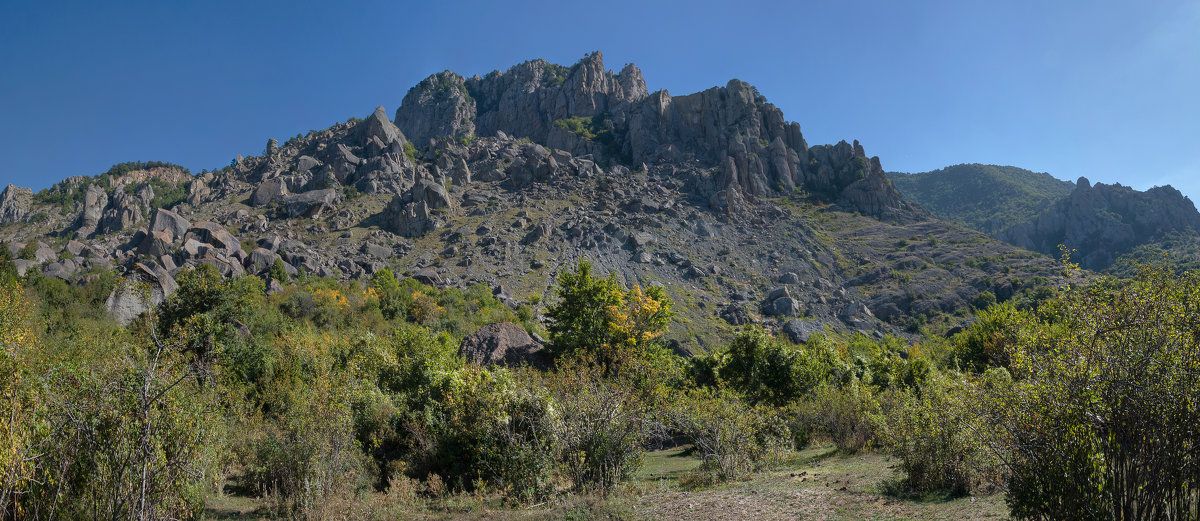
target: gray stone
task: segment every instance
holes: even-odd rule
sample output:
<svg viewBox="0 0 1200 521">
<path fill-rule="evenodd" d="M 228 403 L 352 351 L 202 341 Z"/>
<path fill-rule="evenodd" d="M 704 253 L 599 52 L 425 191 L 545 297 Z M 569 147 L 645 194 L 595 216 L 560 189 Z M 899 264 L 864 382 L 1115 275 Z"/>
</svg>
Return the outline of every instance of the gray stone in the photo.
<svg viewBox="0 0 1200 521">
<path fill-rule="evenodd" d="M 317 167 L 322 166 L 322 162 L 310 156 L 302 155 L 297 159 L 296 166 L 296 171 L 301 172 L 307 172 Z"/>
<path fill-rule="evenodd" d="M 528 335 L 526 331 L 517 324 L 502 322 L 485 326 L 465 338 L 460 346 L 459 353 L 464 359 L 479 365 L 498 365 L 515 366 L 526 365 L 539 368 L 549 367 L 550 360 L 544 351 L 541 344 Z"/>
<path fill-rule="evenodd" d="M 801 344 L 805 344 L 809 342 L 812 334 L 817 333 L 823 333 L 824 329 L 824 324 L 820 321 L 805 321 L 797 319 L 793 319 L 786 322 L 783 327 L 783 330 L 794 343 Z"/>
<path fill-rule="evenodd" d="M 773 302 L 780 298 L 790 298 L 791 294 L 789 288 L 786 286 L 779 286 L 770 289 L 768 292 L 767 302 Z"/>
<path fill-rule="evenodd" d="M 259 207 L 265 206 L 280 199 L 289 193 L 285 181 L 281 178 L 273 178 L 261 182 L 255 189 L 250 200 L 252 206 Z"/>
<path fill-rule="evenodd" d="M 256 273 L 260 273 L 269 269 L 280 256 L 271 251 L 263 248 L 255 248 L 248 256 L 246 262 L 246 267 L 253 270 Z"/>
<path fill-rule="evenodd" d="M 86 237 L 91 235 L 96 232 L 104 213 L 104 209 L 108 204 L 108 197 L 104 190 L 95 184 L 89 186 L 84 198 L 83 206 L 75 227 L 77 236 L 82 237 Z"/>
<path fill-rule="evenodd" d="M 369 242 L 363 244 L 361 249 L 362 253 L 380 259 L 387 259 L 392 257 L 394 253 L 392 249 Z"/>
<path fill-rule="evenodd" d="M 417 269 L 412 275 L 412 278 L 424 284 L 434 287 L 440 287 L 444 285 L 444 281 L 440 275 L 435 271 L 429 268 Z"/>
<path fill-rule="evenodd" d="M 159 257 L 169 253 L 171 246 L 171 237 L 167 231 L 155 231 L 145 235 L 144 239 L 139 243 L 135 253 L 142 255 L 153 257 Z"/>
<path fill-rule="evenodd" d="M 172 211 L 160 208 L 155 211 L 151 218 L 151 222 L 148 231 L 151 233 L 159 231 L 165 231 L 169 234 L 170 242 L 183 237 L 191 226 L 190 222 L 178 214 Z"/>
<path fill-rule="evenodd" d="M 747 310 L 741 305 L 732 303 L 722 308 L 718 315 L 729 324 L 737 326 L 745 325 L 751 323 L 752 319 Z"/>
<path fill-rule="evenodd" d="M 772 306 L 772 315 L 779 317 L 794 317 L 800 315 L 802 311 L 800 304 L 797 300 L 789 297 L 782 297 L 773 301 Z"/>
<path fill-rule="evenodd" d="M 340 190 L 332 189 L 315 190 L 299 194 L 284 196 L 281 201 L 284 208 L 290 218 L 305 217 L 317 219 L 327 212 L 331 212 L 335 209 L 335 205 L 342 201 L 342 195 Z"/>
<path fill-rule="evenodd" d="M 122 282 L 115 287 L 105 303 L 110 316 L 123 326 L 127 325 L 140 315 L 165 301 L 178 287 L 174 280 L 166 270 L 157 266 L 150 267 L 138 262 L 131 270 L 124 275 Z"/>
<path fill-rule="evenodd" d="M 642 231 L 633 233 L 630 237 L 631 242 L 635 248 L 640 249 L 650 246 L 656 242 L 656 238 L 650 233 Z"/>
<path fill-rule="evenodd" d="M 209 245 L 222 251 L 229 256 L 238 253 L 244 254 L 240 243 L 232 234 L 216 223 L 207 221 L 195 222 L 189 229 L 184 236 L 185 250 L 187 249 L 187 239 L 193 239 L 200 243 Z"/>
</svg>

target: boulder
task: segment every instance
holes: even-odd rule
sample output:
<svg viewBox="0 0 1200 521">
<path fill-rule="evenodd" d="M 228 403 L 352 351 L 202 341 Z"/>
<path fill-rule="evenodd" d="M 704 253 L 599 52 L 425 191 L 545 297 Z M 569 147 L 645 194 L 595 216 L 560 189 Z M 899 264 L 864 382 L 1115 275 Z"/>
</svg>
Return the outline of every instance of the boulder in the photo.
<svg viewBox="0 0 1200 521">
<path fill-rule="evenodd" d="M 265 206 L 280 199 L 284 196 L 288 194 L 288 189 L 285 181 L 281 178 L 273 178 L 261 182 L 255 189 L 250 199 L 251 205 L 257 207 Z"/>
<path fill-rule="evenodd" d="M 369 242 L 365 242 L 361 248 L 361 252 L 371 257 L 382 259 L 386 259 L 391 258 L 394 254 L 393 249 Z"/>
<path fill-rule="evenodd" d="M 720 310 L 719 316 L 728 323 L 735 326 L 747 325 L 753 321 L 747 310 L 741 305 L 730 303 Z"/>
<path fill-rule="evenodd" d="M 520 325 L 503 322 L 487 325 L 463 339 L 459 351 L 461 356 L 470 362 L 481 365 L 495 365 L 516 366 L 525 365 L 541 368 L 548 367 L 551 361 L 544 351 L 542 344 L 533 339 Z"/>
<path fill-rule="evenodd" d="M 168 254 L 171 247 L 171 237 L 167 231 L 156 231 L 145 235 L 145 237 L 138 245 L 136 251 L 137 255 L 144 255 L 156 258 Z"/>
<path fill-rule="evenodd" d="M 842 308 L 838 315 L 839 318 L 849 325 L 854 326 L 860 326 L 865 324 L 874 319 L 874 316 L 868 307 L 862 301 L 852 301 Z"/>
<path fill-rule="evenodd" d="M 251 270 L 255 273 L 260 273 L 269 269 L 280 256 L 271 251 L 263 248 L 254 248 L 247 257 L 246 262 L 246 268 Z"/>
<path fill-rule="evenodd" d="M 383 106 L 378 106 L 371 116 L 360 122 L 357 130 L 360 146 L 365 146 L 374 138 L 386 145 L 402 145 L 407 141 L 403 134 L 388 118 L 386 111 Z"/>
<path fill-rule="evenodd" d="M 381 218 L 383 222 L 383 227 L 389 231 L 405 237 L 419 237 L 432 230 L 441 227 L 441 221 L 431 215 L 429 207 L 425 201 L 415 202 L 410 202 L 406 196 L 395 196 L 382 213 Z"/>
<path fill-rule="evenodd" d="M 244 254 L 241 244 L 234 236 L 218 224 L 208 221 L 202 221 L 193 224 L 184 235 L 185 251 L 187 247 L 187 240 L 192 239 L 199 243 L 206 244 L 223 251 L 226 255 Z"/>
<path fill-rule="evenodd" d="M 317 167 L 322 166 L 322 162 L 310 156 L 302 155 L 297 159 L 296 166 L 296 171 L 301 172 L 307 172 L 312 170 Z"/>
<path fill-rule="evenodd" d="M 152 233 L 160 231 L 164 231 L 168 233 L 169 239 L 168 243 L 183 237 L 191 226 L 190 222 L 178 214 L 172 211 L 160 208 L 155 211 L 151 218 L 150 226 L 147 232 Z"/>
<path fill-rule="evenodd" d="M 797 319 L 793 319 L 786 322 L 783 327 L 783 331 L 788 335 L 789 339 L 798 344 L 804 344 L 808 342 L 812 334 L 816 333 L 820 333 L 824 331 L 824 324 L 820 321 L 806 321 Z"/>
<path fill-rule="evenodd" d="M 436 288 L 444 285 L 444 281 L 440 275 L 434 270 L 427 268 L 417 269 L 412 275 L 412 278 L 422 283 Z"/>
<path fill-rule="evenodd" d="M 772 301 L 771 311 L 774 316 L 781 317 L 794 317 L 800 315 L 802 311 L 800 304 L 796 299 L 788 297 L 782 297 Z"/>
<path fill-rule="evenodd" d="M 656 239 L 652 234 L 642 231 L 644 232 L 636 232 L 630 235 L 630 241 L 635 249 L 643 249 L 655 243 Z"/>
<path fill-rule="evenodd" d="M 283 197 L 281 202 L 290 218 L 305 217 L 317 219 L 327 212 L 333 212 L 336 204 L 341 202 L 343 196 L 339 190 L 331 188 L 322 190 L 316 190 Z"/>
<path fill-rule="evenodd" d="M 123 326 L 133 321 L 136 317 L 160 304 L 178 288 L 174 280 L 166 270 L 156 265 L 152 267 L 137 262 L 131 270 L 124 275 L 123 279 L 113 290 L 106 302 L 106 307 L 110 316 Z"/>
</svg>

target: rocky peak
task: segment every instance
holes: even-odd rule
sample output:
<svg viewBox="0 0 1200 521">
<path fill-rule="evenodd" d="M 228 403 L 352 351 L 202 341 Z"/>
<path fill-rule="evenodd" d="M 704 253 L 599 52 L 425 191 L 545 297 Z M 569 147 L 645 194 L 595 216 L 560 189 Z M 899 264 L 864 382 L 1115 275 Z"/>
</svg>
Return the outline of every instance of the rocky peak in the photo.
<svg viewBox="0 0 1200 521">
<path fill-rule="evenodd" d="M 29 214 L 33 198 L 33 193 L 30 188 L 14 186 L 10 183 L 0 195 L 0 224 L 18 222 L 25 220 Z"/>
<path fill-rule="evenodd" d="M 384 146 L 395 144 L 403 145 L 406 140 L 405 136 L 395 124 L 389 119 L 385 108 L 381 105 L 367 118 L 358 125 L 358 134 L 360 145 L 367 147 L 372 139 L 376 139 Z"/>
<path fill-rule="evenodd" d="M 416 143 L 423 145 L 434 137 L 449 137 L 456 138 L 475 134 L 476 102 L 468 92 L 463 77 L 448 70 L 430 76 L 409 90 L 396 113 L 396 122 L 404 132 L 408 136 Z"/>
</svg>

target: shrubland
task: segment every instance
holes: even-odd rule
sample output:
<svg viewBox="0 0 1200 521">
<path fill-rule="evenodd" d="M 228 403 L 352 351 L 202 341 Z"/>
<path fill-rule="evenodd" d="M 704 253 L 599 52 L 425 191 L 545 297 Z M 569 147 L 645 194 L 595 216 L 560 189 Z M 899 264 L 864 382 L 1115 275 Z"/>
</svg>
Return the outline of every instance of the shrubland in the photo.
<svg viewBox="0 0 1200 521">
<path fill-rule="evenodd" d="M 576 494 L 620 494 L 653 447 L 686 445 L 701 464 L 684 480 L 690 487 L 737 479 L 787 462 L 799 448 L 825 443 L 844 453 L 875 451 L 895 457 L 900 476 L 885 492 L 900 496 L 951 496 L 1004 492 L 1015 519 L 1195 519 L 1200 516 L 1200 458 L 1195 449 L 1200 421 L 1200 276 L 1147 268 L 1128 282 L 1108 279 L 1057 289 L 1035 305 L 992 304 L 960 335 L 911 343 L 887 336 L 817 334 L 800 346 L 756 326 L 745 327 L 725 348 L 685 359 L 661 340 L 675 309 L 661 288 L 625 287 L 582 262 L 561 272 L 542 321 L 496 301 L 486 287 L 436 289 L 382 270 L 365 284 L 302 276 L 270 294 L 258 278 L 224 279 L 205 266 L 178 275 L 179 289 L 164 304 L 124 329 L 104 317 L 102 300 L 119 280 L 102 273 L 81 287 L 42 277 L 18 278 L 7 257 L 0 259 L 0 444 L 0 509 L 6 519 L 196 518 L 211 499 L 225 495 L 257 497 L 266 516 L 297 519 L 392 518 L 449 504 L 455 496 L 495 497 L 515 506 Z M 509 321 L 547 338 L 552 367 L 480 367 L 462 360 L 457 350 L 462 339 L 485 324 Z"/>
</svg>

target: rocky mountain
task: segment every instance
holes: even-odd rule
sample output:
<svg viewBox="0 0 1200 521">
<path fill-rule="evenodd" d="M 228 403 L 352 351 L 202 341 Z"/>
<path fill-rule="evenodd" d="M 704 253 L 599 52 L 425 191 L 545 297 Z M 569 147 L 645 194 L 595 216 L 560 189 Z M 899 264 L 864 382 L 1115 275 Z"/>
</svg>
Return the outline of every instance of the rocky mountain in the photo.
<svg viewBox="0 0 1200 521">
<path fill-rule="evenodd" d="M 1200 215 L 1191 201 L 1171 186 L 1158 187 L 1142 192 L 1121 185 L 1093 184 L 1081 176 L 1070 195 L 1044 211 L 1031 221 L 1013 226 L 1001 232 L 998 237 L 1012 244 L 1035 251 L 1046 253 L 1056 252 L 1061 244 L 1077 251 L 1074 258 L 1084 268 L 1099 270 L 1108 268 L 1123 255 L 1129 253 L 1138 246 L 1162 241 L 1174 232 L 1193 236 L 1200 232 Z"/>
<path fill-rule="evenodd" d="M 1029 221 L 1056 202 L 1068 196 L 1074 187 L 1073 183 L 1057 179 L 1046 173 L 1037 173 L 1016 167 L 978 164 L 960 164 L 932 171 L 912 174 L 893 172 L 887 174 L 904 197 L 927 209 L 936 217 L 993 235 L 1012 226 Z"/>
<path fill-rule="evenodd" d="M 1163 260 L 1182 266 L 1190 266 L 1200 259 L 1192 252 L 1200 229 L 1200 215 L 1190 200 L 1170 186 L 1158 187 L 1142 192 L 1121 185 L 1091 184 L 1083 177 L 1076 184 L 1059 180 L 1045 173 L 1036 173 L 1015 167 L 969 164 L 916 174 L 888 173 L 889 177 L 906 198 L 930 210 L 935 216 L 984 232 L 1010 244 L 1052 256 L 1059 256 L 1059 244 L 1077 251 L 1073 257 L 1085 268 L 1129 275 L 1132 261 Z"/>
<path fill-rule="evenodd" d="M 269 139 L 263 153 L 197 176 L 165 163 L 130 164 L 95 177 L 75 176 L 39 193 L 10 186 L 0 198 L 0 237 L 13 252 L 38 251 L 18 267 L 78 282 L 98 270 L 115 269 L 154 288 L 152 300 L 170 295 L 177 271 L 202 263 L 214 265 L 225 275 L 262 274 L 278 262 L 290 273 L 361 280 L 386 267 L 433 285 L 487 284 L 510 306 L 543 306 L 558 269 L 584 257 L 627 284 L 662 285 L 682 310 L 671 333 L 685 348 L 706 348 L 743 323 L 758 322 L 802 340 L 823 328 L 902 334 L 930 323 L 945 325 L 984 296 L 1007 299 L 1059 277 L 1054 261 L 942 222 L 900 196 L 880 165 L 858 142 L 808 146 L 799 127 L 749 85 L 738 80 L 684 97 L 649 91 L 639 70 L 631 64 L 616 73 L 605 69 L 601 53 L 592 53 L 570 68 L 537 60 L 471 79 L 448 71 L 432 75 L 408 91 L 392 120 L 385 109 L 280 143 Z M 138 301 L 114 294 L 109 306 L 125 321 L 139 312 Z"/>
</svg>

